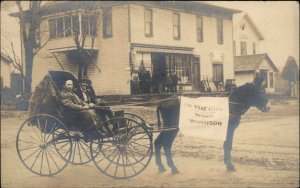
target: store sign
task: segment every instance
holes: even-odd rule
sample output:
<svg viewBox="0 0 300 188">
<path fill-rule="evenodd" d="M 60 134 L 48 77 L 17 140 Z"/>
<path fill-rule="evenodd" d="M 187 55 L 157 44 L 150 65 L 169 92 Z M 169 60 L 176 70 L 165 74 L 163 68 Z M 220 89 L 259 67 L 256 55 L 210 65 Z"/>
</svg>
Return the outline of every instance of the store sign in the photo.
<svg viewBox="0 0 300 188">
<path fill-rule="evenodd" d="M 226 136 L 229 114 L 229 105 L 227 97 L 201 97 L 197 98 L 181 97 L 180 113 L 180 117 L 179 124 L 180 130 L 184 135 L 196 137 L 218 140 L 225 140 Z"/>
</svg>

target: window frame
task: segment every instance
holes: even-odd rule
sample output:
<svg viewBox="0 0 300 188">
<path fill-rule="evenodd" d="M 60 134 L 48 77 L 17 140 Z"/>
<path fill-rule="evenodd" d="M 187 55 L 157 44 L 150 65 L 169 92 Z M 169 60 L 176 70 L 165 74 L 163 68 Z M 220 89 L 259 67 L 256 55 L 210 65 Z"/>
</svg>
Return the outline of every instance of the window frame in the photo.
<svg viewBox="0 0 300 188">
<path fill-rule="evenodd" d="M 144 33 L 146 37 L 153 37 L 153 10 L 150 8 L 144 8 Z M 149 11 L 150 13 L 150 21 L 147 20 L 146 17 L 147 19 L 146 14 L 147 16 L 146 12 Z M 150 25 L 149 25 L 150 27 L 150 33 L 147 33 L 147 26 L 148 22 Z"/>
<path fill-rule="evenodd" d="M 213 68 L 212 67 L 213 75 L 213 81 L 218 81 L 224 83 L 224 65 L 221 63 L 214 63 L 212 64 Z M 215 70 L 216 70 L 216 67 L 221 67 L 221 74 L 220 76 L 218 75 L 217 74 Z M 221 77 L 219 80 L 218 77 Z"/>
<path fill-rule="evenodd" d="M 111 7 L 107 7 L 103 9 L 102 20 L 103 39 L 104 38 L 111 38 L 113 35 L 113 28 L 112 13 L 112 9 Z M 111 28 L 110 29 L 110 30 L 107 29 Z M 107 32 L 110 31 L 110 33 Z M 107 24 L 110 23 L 109 25 Z"/>
<path fill-rule="evenodd" d="M 197 42 L 204 42 L 204 37 L 203 30 L 204 32 L 203 25 L 203 16 L 201 15 L 197 15 L 196 18 L 196 28 Z M 199 18 L 201 21 L 200 26 L 198 20 Z M 200 36 L 198 32 L 198 31 L 200 28 Z"/>
<path fill-rule="evenodd" d="M 178 12 L 173 12 L 172 16 L 173 22 L 173 39 L 178 40 L 182 39 L 181 38 L 181 28 L 180 23 L 181 25 L 180 20 L 180 13 Z M 175 17 L 173 16 L 178 15 L 178 25 L 175 25 Z M 175 26 L 178 34 L 178 36 L 175 36 Z"/>
<path fill-rule="evenodd" d="M 225 44 L 224 43 L 224 28 L 223 19 L 221 18 L 216 18 L 217 22 L 216 20 L 217 26 L 217 43 L 221 45 Z"/>
<path fill-rule="evenodd" d="M 241 41 L 240 44 L 240 50 L 241 56 L 244 55 L 247 55 L 247 42 L 245 41 Z M 245 47 L 244 45 L 245 48 L 243 48 L 243 44 L 245 44 Z M 244 54 L 243 52 L 244 52 L 246 53 Z M 244 51 L 242 50 L 244 49 Z"/>
</svg>

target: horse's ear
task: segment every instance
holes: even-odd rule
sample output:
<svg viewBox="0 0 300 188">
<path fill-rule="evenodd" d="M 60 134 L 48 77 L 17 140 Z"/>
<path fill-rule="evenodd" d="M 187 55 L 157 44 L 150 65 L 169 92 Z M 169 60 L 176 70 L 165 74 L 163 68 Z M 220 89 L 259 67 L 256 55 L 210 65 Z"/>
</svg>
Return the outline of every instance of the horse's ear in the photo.
<svg viewBox="0 0 300 188">
<path fill-rule="evenodd" d="M 256 86 L 261 87 L 263 87 L 263 83 L 265 79 L 264 78 L 261 73 L 257 72 L 256 71 L 253 82 Z"/>
</svg>

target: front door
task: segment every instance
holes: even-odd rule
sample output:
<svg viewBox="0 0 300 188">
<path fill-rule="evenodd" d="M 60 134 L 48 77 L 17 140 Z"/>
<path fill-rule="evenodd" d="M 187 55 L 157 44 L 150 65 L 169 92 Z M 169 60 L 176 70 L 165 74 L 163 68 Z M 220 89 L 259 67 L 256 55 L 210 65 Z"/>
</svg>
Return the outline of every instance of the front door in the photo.
<svg viewBox="0 0 300 188">
<path fill-rule="evenodd" d="M 192 67 L 193 73 L 193 88 L 194 92 L 196 89 L 196 91 L 200 90 L 200 57 L 196 56 L 194 56 L 193 61 Z"/>
</svg>

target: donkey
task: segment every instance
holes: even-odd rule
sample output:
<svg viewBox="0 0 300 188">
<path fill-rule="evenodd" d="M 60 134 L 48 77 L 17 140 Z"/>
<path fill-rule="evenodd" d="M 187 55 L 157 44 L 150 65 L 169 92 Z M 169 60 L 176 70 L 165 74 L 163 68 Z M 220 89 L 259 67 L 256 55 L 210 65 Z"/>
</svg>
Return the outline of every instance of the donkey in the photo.
<svg viewBox="0 0 300 188">
<path fill-rule="evenodd" d="M 270 110 L 269 102 L 266 91 L 262 86 L 264 78 L 258 73 L 252 83 L 247 83 L 235 89 L 229 96 L 229 118 L 226 139 L 223 146 L 224 152 L 224 162 L 226 166 L 228 171 L 235 171 L 235 167 L 231 161 L 231 154 L 233 137 L 235 129 L 237 128 L 241 120 L 241 116 L 247 112 L 250 107 L 254 107 L 258 108 L 261 112 L 266 112 Z M 179 172 L 173 162 L 171 154 L 171 150 L 172 144 L 177 134 L 179 129 L 177 130 L 161 132 L 157 138 L 154 143 L 155 147 L 156 163 L 158 166 L 160 172 L 166 171 L 161 162 L 161 158 L 160 151 L 162 147 L 164 148 L 168 165 L 171 169 L 173 174 L 177 173 Z M 180 101 L 178 97 L 174 97 L 176 98 L 171 98 L 158 104 L 157 108 L 157 112 L 158 126 L 160 127 L 160 113 L 164 123 L 164 127 L 179 127 Z"/>
</svg>

